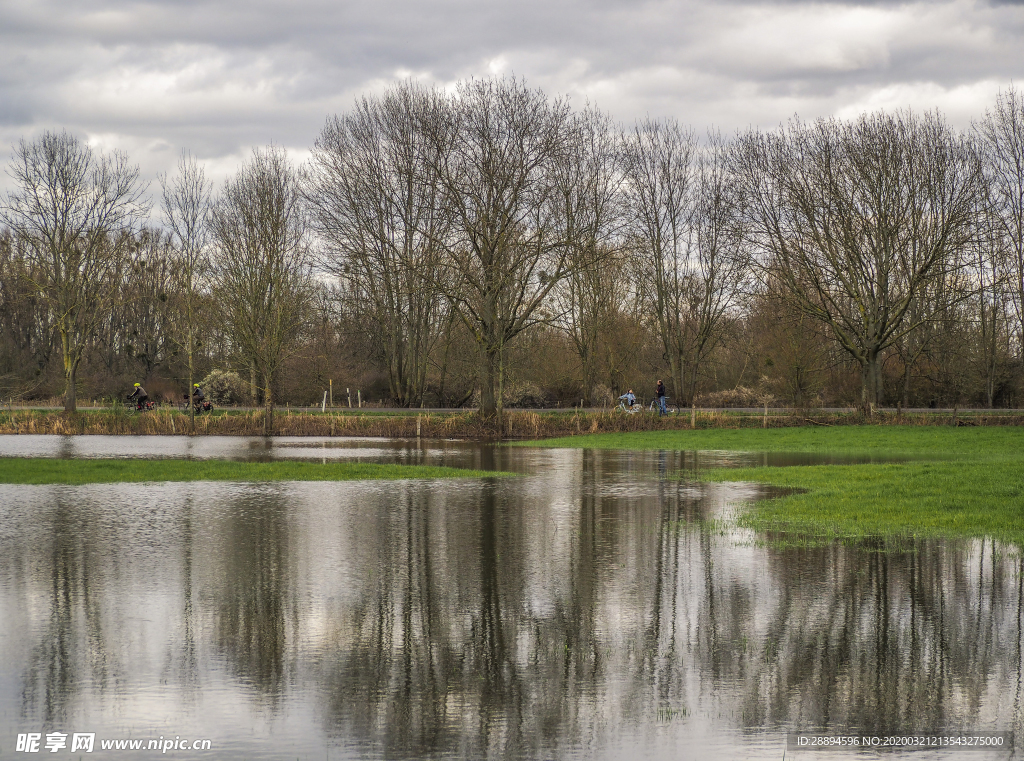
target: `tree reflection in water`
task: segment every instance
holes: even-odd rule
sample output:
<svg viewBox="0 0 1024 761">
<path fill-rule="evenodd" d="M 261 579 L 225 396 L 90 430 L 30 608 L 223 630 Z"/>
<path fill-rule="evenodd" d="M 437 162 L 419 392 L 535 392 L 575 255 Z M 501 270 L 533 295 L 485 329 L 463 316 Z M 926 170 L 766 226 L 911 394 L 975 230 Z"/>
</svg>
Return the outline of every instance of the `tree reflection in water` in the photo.
<svg viewBox="0 0 1024 761">
<path fill-rule="evenodd" d="M 3 492 L 0 549 L 0 658 L 19 665 L 18 721 L 55 726 L 86 710 L 123 724 L 139 693 L 184 716 L 220 711 L 234 722 L 221 727 L 221 748 L 242 747 L 256 727 L 246 704 L 271 712 L 282 733 L 297 713 L 308 712 L 324 746 L 344 745 L 359 757 L 598 757 L 641 747 L 648 758 L 674 758 L 684 746 L 700 758 L 734 754 L 791 729 L 881 731 L 1013 730 L 1021 739 L 1024 578 L 1019 552 L 988 541 L 934 541 L 788 546 L 726 527 L 720 520 L 738 494 L 731 486 L 681 483 L 673 475 L 700 464 L 692 453 L 520 452 L 482 448 L 473 456 L 476 467 L 532 469 L 531 477 L 482 481 L 138 487 L 51 488 Z"/>
<path fill-rule="evenodd" d="M 432 491 L 403 490 L 400 510 L 391 499 L 389 521 L 378 546 L 378 587 L 362 599 L 356 619 L 376 624 L 357 626 L 351 656 L 330 677 L 330 725 L 338 738 L 354 734 L 396 756 L 443 754 L 542 756 L 570 748 L 598 748 L 631 724 L 723 724 L 741 731 L 794 728 L 902 732 L 1020 726 L 1019 698 L 1011 708 L 1000 695 L 1018 694 L 1020 679 L 1020 559 L 988 542 L 919 541 L 898 551 L 876 542 L 815 548 L 760 546 L 717 531 L 715 487 L 687 487 L 666 479 L 646 482 L 633 496 L 603 493 L 607 475 L 600 453 L 585 452 L 574 482 L 523 490 L 499 481 L 445 500 Z M 634 462 L 640 472 L 673 472 L 690 462 Z M 561 564 L 553 576 L 538 580 L 536 564 L 552 564 Z M 567 499 L 573 508 L 557 518 L 542 513 Z"/>
<path fill-rule="evenodd" d="M 772 723 L 855 728 L 871 734 L 898 731 L 940 732 L 948 728 L 976 728 L 987 724 L 982 710 L 987 698 L 1015 691 L 1020 679 L 1020 559 L 1000 553 L 994 543 L 985 541 L 950 543 L 924 540 L 899 553 L 868 542 L 856 548 L 835 547 L 771 552 L 772 574 L 782 592 L 768 624 L 765 650 L 745 675 L 744 722 L 751 725 Z"/>
<path fill-rule="evenodd" d="M 253 693 L 272 707 L 283 698 L 289 671 L 289 630 L 297 628 L 299 619 L 292 581 L 288 505 L 280 489 L 272 486 L 250 491 L 235 499 L 226 521 L 222 524 L 220 561 L 223 571 L 217 576 L 224 581 L 215 592 L 217 645 L 236 675 L 252 688 Z"/>
<path fill-rule="evenodd" d="M 80 512 L 74 500 L 58 493 L 42 529 L 35 537 L 38 544 L 32 547 L 4 546 L 5 563 L 20 564 L 22 570 L 37 576 L 39 600 L 47 611 L 44 625 L 34 643 L 23 677 L 23 717 L 37 716 L 47 725 L 67 721 L 70 707 L 89 689 L 101 691 L 107 688 L 110 668 L 100 597 L 95 592 L 96 587 L 102 588 L 105 574 L 109 569 L 101 547 L 97 547 L 95 533 L 89 530 L 89 514 Z"/>
</svg>

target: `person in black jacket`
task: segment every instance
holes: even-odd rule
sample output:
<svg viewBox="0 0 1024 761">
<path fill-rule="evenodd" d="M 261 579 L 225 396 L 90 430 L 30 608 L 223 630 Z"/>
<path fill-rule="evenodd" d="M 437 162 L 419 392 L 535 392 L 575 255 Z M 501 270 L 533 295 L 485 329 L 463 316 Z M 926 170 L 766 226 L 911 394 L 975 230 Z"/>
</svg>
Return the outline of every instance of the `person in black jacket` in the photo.
<svg viewBox="0 0 1024 761">
<path fill-rule="evenodd" d="M 667 415 L 666 402 L 666 390 L 661 378 L 657 382 L 656 393 L 659 410 L 659 416 Z"/>
</svg>

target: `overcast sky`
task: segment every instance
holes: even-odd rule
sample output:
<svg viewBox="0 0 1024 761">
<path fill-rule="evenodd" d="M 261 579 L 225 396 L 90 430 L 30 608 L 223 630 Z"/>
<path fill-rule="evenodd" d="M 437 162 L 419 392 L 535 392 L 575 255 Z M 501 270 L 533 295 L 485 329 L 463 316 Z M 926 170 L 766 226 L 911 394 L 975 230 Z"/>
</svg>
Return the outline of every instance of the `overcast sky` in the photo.
<svg viewBox="0 0 1024 761">
<path fill-rule="evenodd" d="M 394 0 L 372 1 L 170 0 L 107 2 L 95 0 L 0 0 L 0 144 L 6 159 L 12 144 L 46 129 L 67 129 L 102 149 L 121 148 L 140 166 L 148 179 L 174 166 L 181 148 L 192 150 L 218 181 L 234 172 L 253 146 L 276 142 L 301 161 L 329 114 L 346 111 L 356 97 L 408 76 L 444 86 L 467 77 L 512 73 L 551 94 L 567 94 L 577 106 L 591 101 L 626 124 L 646 115 L 676 117 L 702 131 L 712 124 L 727 132 L 748 126 L 773 127 L 791 116 L 851 115 L 878 108 L 941 109 L 956 126 L 966 127 L 992 103 L 999 89 L 1024 81 L 1024 2 L 968 1 L 908 3 L 874 2 L 730 2 L 582 0 Z"/>
</svg>

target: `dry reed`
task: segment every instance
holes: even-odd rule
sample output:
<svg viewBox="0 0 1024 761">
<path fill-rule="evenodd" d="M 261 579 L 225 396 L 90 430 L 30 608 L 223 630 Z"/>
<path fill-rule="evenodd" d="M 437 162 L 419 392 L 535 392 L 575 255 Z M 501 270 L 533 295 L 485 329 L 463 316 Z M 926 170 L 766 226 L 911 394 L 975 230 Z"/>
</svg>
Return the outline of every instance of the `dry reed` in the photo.
<svg viewBox="0 0 1024 761">
<path fill-rule="evenodd" d="M 644 413 L 629 415 L 613 412 L 545 412 L 505 410 L 497 421 L 485 419 L 475 412 L 381 414 L 278 412 L 274 415 L 274 434 L 286 436 L 356 436 L 413 438 L 418 434 L 424 438 L 495 439 L 533 439 L 582 434 L 691 428 L 691 415 L 687 413 L 665 417 Z M 67 415 L 60 411 L 14 410 L 0 411 L 0 434 L 27 434 L 188 435 L 190 431 L 188 416 L 173 410 L 158 410 L 130 416 L 116 409 Z M 932 414 L 879 412 L 869 419 L 858 413 L 811 413 L 805 410 L 774 411 L 765 418 L 761 412 L 746 414 L 716 410 L 694 412 L 694 422 L 697 429 L 829 425 L 1024 425 L 1024 415 L 1016 412 L 1005 414 L 970 414 L 960 411 L 958 416 Z M 264 412 L 250 411 L 196 417 L 195 433 L 214 435 L 262 435 Z"/>
</svg>

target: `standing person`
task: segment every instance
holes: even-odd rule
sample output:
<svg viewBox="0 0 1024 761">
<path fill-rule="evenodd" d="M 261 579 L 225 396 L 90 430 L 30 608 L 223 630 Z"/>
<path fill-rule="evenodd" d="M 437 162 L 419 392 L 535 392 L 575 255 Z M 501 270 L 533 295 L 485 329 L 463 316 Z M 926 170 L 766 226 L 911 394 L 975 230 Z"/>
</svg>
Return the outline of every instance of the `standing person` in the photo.
<svg viewBox="0 0 1024 761">
<path fill-rule="evenodd" d="M 144 388 L 140 383 L 134 383 L 134 390 L 128 398 L 128 401 L 135 400 L 137 410 L 141 410 L 145 409 L 146 403 L 149 399 L 148 394 Z"/>
<path fill-rule="evenodd" d="M 662 379 L 658 379 L 656 390 L 657 399 L 659 410 L 659 417 L 667 414 L 665 395 L 666 391 Z"/>
</svg>

